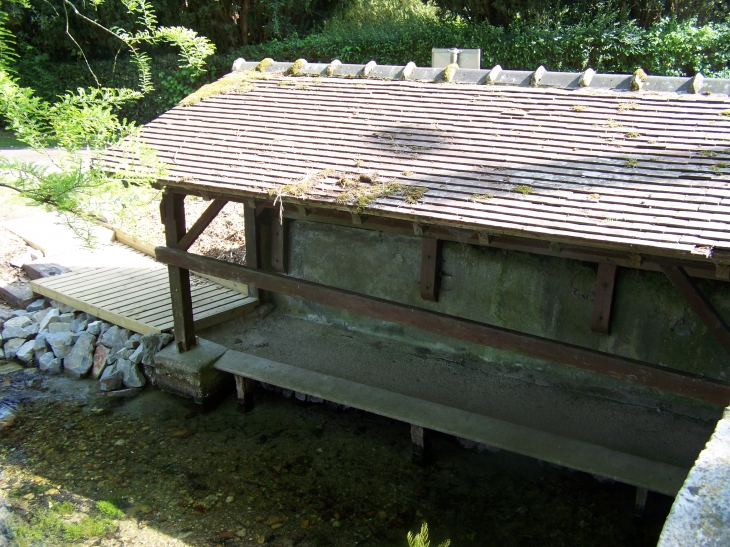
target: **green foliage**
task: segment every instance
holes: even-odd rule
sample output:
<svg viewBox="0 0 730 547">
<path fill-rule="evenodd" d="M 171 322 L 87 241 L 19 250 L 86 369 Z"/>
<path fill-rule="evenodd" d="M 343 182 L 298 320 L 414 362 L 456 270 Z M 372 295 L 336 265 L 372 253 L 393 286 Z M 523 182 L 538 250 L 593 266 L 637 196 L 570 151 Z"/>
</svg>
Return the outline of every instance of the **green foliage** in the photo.
<svg viewBox="0 0 730 547">
<path fill-rule="evenodd" d="M 693 19 L 682 21 L 666 18 L 644 30 L 636 20 L 624 20 L 618 11 L 598 10 L 589 16 L 569 17 L 562 11 L 558 10 L 528 19 L 518 18 L 505 27 L 440 16 L 433 11 L 410 12 L 393 21 L 375 18 L 375 22 L 357 22 L 346 19 L 333 21 L 319 32 L 301 38 L 296 36 L 239 49 L 240 55 L 247 59 L 273 58 L 277 60 L 304 58 L 312 62 L 328 62 L 336 57 L 344 63 L 365 63 L 373 59 L 382 64 L 404 65 L 411 60 L 420 66 L 429 66 L 431 47 L 469 47 L 482 49 L 482 67 L 490 67 L 499 64 L 504 68 L 533 70 L 542 64 L 549 70 L 579 71 L 589 67 L 599 72 L 631 73 L 640 65 L 650 74 L 691 75 L 701 70 L 705 76 L 727 77 L 730 54 L 730 21 L 709 23 L 701 26 Z"/>
<path fill-rule="evenodd" d="M 121 519 L 125 516 L 124 512 L 115 505 L 112 501 L 103 500 L 96 503 L 96 509 L 103 515 L 108 518 L 115 519 Z"/>
<path fill-rule="evenodd" d="M 36 511 L 27 524 L 22 524 L 10 527 L 13 538 L 19 547 L 26 547 L 64 545 L 77 542 L 83 539 L 99 538 L 116 529 L 117 525 L 114 519 L 121 518 L 125 515 L 110 503 L 109 507 L 117 512 L 113 513 L 107 506 L 103 511 L 98 505 L 107 502 L 98 502 L 97 507 L 102 516 L 86 516 L 75 522 L 66 519 L 65 517 L 75 512 L 74 504 L 66 500 L 48 509 Z"/>
<path fill-rule="evenodd" d="M 415 535 L 409 532 L 407 536 L 408 543 L 408 547 L 430 547 L 430 542 L 428 528 L 427 523 L 424 522 L 421 527 L 421 531 Z M 450 547 L 450 540 L 446 540 L 440 544 L 439 543 L 439 547 Z"/>
</svg>

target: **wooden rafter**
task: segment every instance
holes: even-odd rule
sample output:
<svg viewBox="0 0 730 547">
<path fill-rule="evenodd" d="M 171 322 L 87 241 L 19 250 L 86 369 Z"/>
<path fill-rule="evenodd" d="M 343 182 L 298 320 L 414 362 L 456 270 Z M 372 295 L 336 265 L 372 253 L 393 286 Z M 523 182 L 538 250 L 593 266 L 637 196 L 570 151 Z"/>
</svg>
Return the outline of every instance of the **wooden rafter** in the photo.
<svg viewBox="0 0 730 547">
<path fill-rule="evenodd" d="M 183 252 L 172 248 L 157 247 L 156 258 L 163 263 L 253 285 L 263 289 L 375 318 L 393 322 L 461 340 L 557 363 L 647 387 L 654 388 L 723 406 L 730 404 L 730 385 L 702 378 L 683 372 L 664 370 L 646 363 L 540 337 L 398 303 L 283 275 L 256 270 L 214 259 Z"/>
</svg>

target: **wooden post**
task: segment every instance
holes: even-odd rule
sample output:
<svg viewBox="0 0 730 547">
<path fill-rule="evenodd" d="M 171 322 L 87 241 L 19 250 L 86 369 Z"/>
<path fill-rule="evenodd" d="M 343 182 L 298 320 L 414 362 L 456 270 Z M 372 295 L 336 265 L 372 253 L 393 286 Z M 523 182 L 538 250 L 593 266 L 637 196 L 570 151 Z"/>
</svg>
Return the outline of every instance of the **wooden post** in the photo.
<svg viewBox="0 0 730 547">
<path fill-rule="evenodd" d="M 434 301 L 438 301 L 438 286 L 441 258 L 441 240 L 425 237 L 422 240 L 422 254 L 420 284 L 420 291 L 421 297 L 425 300 Z"/>
<path fill-rule="evenodd" d="M 634 512 L 635 517 L 643 517 L 648 494 L 648 490 L 645 488 L 637 487 L 636 493 Z"/>
<path fill-rule="evenodd" d="M 169 265 L 168 270 L 171 300 L 174 325 L 173 329 L 176 343 L 180 352 L 187 351 L 196 345 L 189 270 L 175 266 Z M 167 192 L 162 196 L 161 207 L 162 219 L 165 226 L 165 232 L 167 247 L 176 247 L 186 233 L 184 205 L 184 195 Z"/>
<path fill-rule="evenodd" d="M 432 457 L 432 450 L 431 435 L 429 430 L 423 427 L 411 424 L 412 458 L 412 462 L 417 465 L 425 465 L 431 461 Z"/>
<path fill-rule="evenodd" d="M 239 410 L 245 413 L 250 411 L 255 407 L 253 388 L 253 380 L 242 376 L 235 375 L 238 405 Z"/>
<path fill-rule="evenodd" d="M 601 263 L 599 264 L 596 284 L 594 305 L 591 323 L 591 330 L 596 333 L 605 334 L 610 334 L 610 324 L 614 292 L 615 281 L 617 266 L 612 264 Z"/>
<path fill-rule="evenodd" d="M 281 216 L 275 210 L 271 215 L 271 265 L 275 272 L 283 273 L 287 273 L 286 254 L 286 244 L 287 240 L 286 233 L 286 225 Z"/>
<path fill-rule="evenodd" d="M 261 269 L 260 236 L 257 215 L 256 203 L 252 202 L 244 204 L 244 224 L 246 251 L 246 266 L 253 269 Z M 249 297 L 259 298 L 259 288 L 249 285 Z"/>
</svg>

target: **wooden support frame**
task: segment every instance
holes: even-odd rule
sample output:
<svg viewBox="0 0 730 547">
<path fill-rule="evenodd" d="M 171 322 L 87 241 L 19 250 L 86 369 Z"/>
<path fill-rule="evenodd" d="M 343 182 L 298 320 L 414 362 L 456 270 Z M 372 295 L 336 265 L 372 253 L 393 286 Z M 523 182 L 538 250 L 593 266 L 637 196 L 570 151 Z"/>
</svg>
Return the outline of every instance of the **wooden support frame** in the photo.
<svg viewBox="0 0 730 547">
<path fill-rule="evenodd" d="M 250 268 L 257 270 L 261 268 L 261 258 L 259 221 L 257 217 L 257 211 L 256 204 L 251 200 L 244 205 L 243 215 L 244 213 L 244 225 L 246 248 L 246 265 Z M 249 297 L 260 298 L 259 289 L 249 285 Z"/>
<path fill-rule="evenodd" d="M 255 405 L 254 396 L 253 380 L 243 376 L 235 375 L 236 389 L 237 393 L 238 407 L 240 411 L 246 413 L 252 411 Z"/>
<path fill-rule="evenodd" d="M 173 319 L 174 324 L 173 329 L 176 343 L 180 352 L 187 351 L 196 345 L 189 269 L 168 264 L 168 271 Z M 184 195 L 168 193 L 162 195 L 161 206 L 161 214 L 165 229 L 166 244 L 170 247 L 176 247 L 181 241 L 185 234 L 185 222 Z"/>
<path fill-rule="evenodd" d="M 591 331 L 602 334 L 610 334 L 610 325 L 613 301 L 614 299 L 614 290 L 617 267 L 616 265 L 603 263 L 598 266 L 595 294 L 594 307 L 591 322 Z"/>
<path fill-rule="evenodd" d="M 205 210 L 194 224 L 180 240 L 175 247 L 182 250 L 188 250 L 197 239 L 204 231 L 228 202 L 223 199 L 215 199 Z"/>
<path fill-rule="evenodd" d="M 728 354 L 730 354 L 730 327 L 706 297 L 698 288 L 694 282 L 682 267 L 670 265 L 662 265 L 662 269 L 670 281 L 677 289 Z"/>
<path fill-rule="evenodd" d="M 263 289 L 375 318 L 393 322 L 461 340 L 556 363 L 595 373 L 618 380 L 665 391 L 722 406 L 730 405 L 730 385 L 683 372 L 665 370 L 643 362 L 461 318 L 393 302 L 278 274 L 261 271 L 165 247 L 157 247 L 156 252 L 157 259 L 166 264 L 253 285 Z"/>
<path fill-rule="evenodd" d="M 433 452 L 432 449 L 432 438 L 431 431 L 421 426 L 420 426 L 411 423 L 410 430 L 412 449 L 412 463 L 421 466 L 426 465 L 432 461 Z"/>
<path fill-rule="evenodd" d="M 480 237 L 478 228 L 472 229 L 470 237 L 466 238 L 462 235 L 455 235 L 445 226 L 422 226 L 423 235 L 446 241 L 452 241 L 501 249 L 517 251 L 597 263 L 606 263 L 649 271 L 661 272 L 661 263 L 678 265 L 684 268 L 690 277 L 712 279 L 729 282 L 730 277 L 717 276 L 718 269 L 711 260 L 690 260 L 685 257 L 660 256 L 624 251 L 609 246 L 605 248 L 586 246 L 580 243 L 560 242 L 560 253 L 554 252 L 547 241 L 513 235 L 493 233 Z M 283 215 L 285 219 L 300 220 L 353 227 L 403 235 L 414 235 L 414 220 L 361 215 L 362 224 L 354 226 L 350 213 L 319 206 L 313 207 L 300 204 L 283 204 Z M 261 196 L 254 198 L 220 192 L 213 197 L 250 204 L 256 207 L 258 213 L 265 209 L 279 209 L 268 202 L 261 201 Z M 201 192 L 190 188 L 180 188 L 168 187 L 170 191 L 187 195 L 201 195 Z"/>
<path fill-rule="evenodd" d="M 441 252 L 442 244 L 440 240 L 426 237 L 422 238 L 422 253 L 420 277 L 420 294 L 423 299 L 434 302 L 438 301 L 438 292 L 439 278 L 441 263 Z"/>
<path fill-rule="evenodd" d="M 271 214 L 271 266 L 276 272 L 283 273 L 287 273 L 287 222 L 279 214 Z"/>
</svg>

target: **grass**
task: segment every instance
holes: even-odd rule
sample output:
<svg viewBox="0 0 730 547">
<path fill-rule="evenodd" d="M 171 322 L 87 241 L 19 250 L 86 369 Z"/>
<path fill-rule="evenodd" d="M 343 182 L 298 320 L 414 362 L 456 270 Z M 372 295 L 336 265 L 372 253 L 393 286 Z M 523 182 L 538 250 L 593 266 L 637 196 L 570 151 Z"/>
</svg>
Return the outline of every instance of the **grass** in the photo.
<svg viewBox="0 0 730 547">
<path fill-rule="evenodd" d="M 63 501 L 48 509 L 38 511 L 27 524 L 21 524 L 14 527 L 12 531 L 18 547 L 29 547 L 38 545 L 51 546 L 56 545 L 60 546 L 74 544 L 83 539 L 90 539 L 102 537 L 118 528 L 115 520 L 124 517 L 124 513 L 112 503 L 107 501 L 96 502 L 96 508 L 100 515 L 93 515 L 85 516 L 77 522 L 69 522 L 65 517 L 76 512 L 74 504 L 69 501 Z"/>
<path fill-rule="evenodd" d="M 530 194 L 534 191 L 533 190 L 530 186 L 526 185 L 517 185 L 512 188 L 513 191 L 516 192 L 526 195 Z"/>
<path fill-rule="evenodd" d="M 11 132 L 5 131 L 0 130 L 0 149 L 15 148 L 28 148 L 28 145 L 18 140 Z"/>
</svg>

